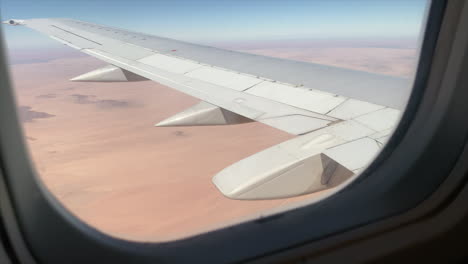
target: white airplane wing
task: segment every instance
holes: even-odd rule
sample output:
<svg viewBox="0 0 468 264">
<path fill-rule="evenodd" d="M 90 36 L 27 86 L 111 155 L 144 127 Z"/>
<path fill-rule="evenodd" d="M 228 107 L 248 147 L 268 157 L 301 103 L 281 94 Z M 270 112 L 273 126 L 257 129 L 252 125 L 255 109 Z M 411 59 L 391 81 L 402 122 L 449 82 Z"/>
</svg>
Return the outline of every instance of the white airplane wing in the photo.
<svg viewBox="0 0 468 264">
<path fill-rule="evenodd" d="M 149 79 L 203 100 L 202 102 L 174 116 L 160 122 L 155 126 L 183 126 L 235 124 L 252 121 L 257 121 L 298 136 L 240 161 L 226 168 L 213 177 L 213 182 L 225 196 L 235 199 L 268 199 L 288 197 L 314 192 L 331 187 L 355 174 L 367 165 L 377 153 L 393 130 L 409 96 L 411 82 L 407 79 L 335 67 L 248 54 L 205 46 L 69 19 L 32 19 L 28 20 L 8 20 L 3 23 L 14 25 L 23 25 L 39 31 L 64 44 L 109 63 L 109 66 L 75 77 L 71 81 L 134 81 Z"/>
</svg>

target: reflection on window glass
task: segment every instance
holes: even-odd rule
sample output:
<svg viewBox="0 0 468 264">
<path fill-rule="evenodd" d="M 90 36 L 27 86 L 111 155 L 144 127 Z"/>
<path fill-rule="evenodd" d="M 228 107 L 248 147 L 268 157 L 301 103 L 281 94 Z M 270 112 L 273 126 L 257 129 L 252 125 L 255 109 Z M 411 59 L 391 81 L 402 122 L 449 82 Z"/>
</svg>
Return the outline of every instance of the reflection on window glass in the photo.
<svg viewBox="0 0 468 264">
<path fill-rule="evenodd" d="M 3 32 L 8 48 L 10 68 L 17 96 L 18 113 L 36 170 L 47 187 L 70 212 L 85 222 L 112 236 L 139 241 L 163 241 L 180 238 L 312 203 L 331 194 L 356 177 L 380 151 L 396 126 L 409 96 L 418 58 L 427 1 L 305 1 L 301 0 L 283 1 L 120 1 L 109 5 L 107 1 L 8 1 L 2 1 Z M 64 17 L 69 19 L 34 19 Z"/>
</svg>

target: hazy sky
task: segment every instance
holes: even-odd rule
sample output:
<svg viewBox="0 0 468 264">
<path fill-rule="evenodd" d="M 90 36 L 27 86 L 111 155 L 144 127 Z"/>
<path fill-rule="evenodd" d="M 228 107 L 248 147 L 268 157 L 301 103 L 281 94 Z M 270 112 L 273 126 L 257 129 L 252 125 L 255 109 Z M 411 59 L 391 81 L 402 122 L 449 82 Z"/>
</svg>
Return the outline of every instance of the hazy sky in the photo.
<svg viewBox="0 0 468 264">
<path fill-rule="evenodd" d="M 425 13 L 426 0 L 227 0 L 135 0 L 128 1 L 118 0 L 1 0 L 1 14 L 2 20 L 9 18 L 25 18 L 58 17 L 78 19 L 193 42 L 208 42 L 258 40 L 324 38 L 336 38 L 345 39 L 361 38 L 372 39 L 417 37 Z M 59 44 L 29 29 L 2 26 L 9 46 L 19 48 L 41 47 Z"/>
</svg>

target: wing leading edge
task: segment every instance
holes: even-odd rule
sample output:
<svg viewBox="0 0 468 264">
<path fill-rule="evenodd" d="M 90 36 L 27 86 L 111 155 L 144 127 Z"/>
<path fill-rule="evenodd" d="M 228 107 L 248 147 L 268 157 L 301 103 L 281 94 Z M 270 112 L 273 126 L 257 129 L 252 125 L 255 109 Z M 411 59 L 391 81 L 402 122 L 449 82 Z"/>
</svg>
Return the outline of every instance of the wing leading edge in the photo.
<svg viewBox="0 0 468 264">
<path fill-rule="evenodd" d="M 71 79 L 75 81 L 133 81 L 149 79 L 173 88 L 202 100 L 203 102 L 175 116 L 161 122 L 156 126 L 211 125 L 232 124 L 257 121 L 299 136 L 246 158 L 228 167 L 213 177 L 213 182 L 225 196 L 235 199 L 268 199 L 288 197 L 319 191 L 336 185 L 348 179 L 364 168 L 378 152 L 393 131 L 408 97 L 410 82 L 405 79 L 321 65 L 271 58 L 219 49 L 68 19 L 33 19 L 29 20 L 10 20 L 3 22 L 12 25 L 23 25 L 35 29 L 64 44 L 109 63 L 108 67 Z"/>
</svg>

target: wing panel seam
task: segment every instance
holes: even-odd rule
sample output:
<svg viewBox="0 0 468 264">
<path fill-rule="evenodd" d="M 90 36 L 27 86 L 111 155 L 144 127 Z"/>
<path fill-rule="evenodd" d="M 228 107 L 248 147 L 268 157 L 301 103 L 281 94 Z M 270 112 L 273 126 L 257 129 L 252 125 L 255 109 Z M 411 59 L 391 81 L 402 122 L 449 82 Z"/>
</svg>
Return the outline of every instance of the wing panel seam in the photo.
<svg viewBox="0 0 468 264">
<path fill-rule="evenodd" d="M 73 35 L 81 38 L 87 41 L 92 42 L 101 46 L 104 45 L 100 43 L 89 39 L 87 38 L 72 32 L 59 27 L 54 25 L 51 25 L 51 27 L 54 27 L 58 29 Z"/>
</svg>

